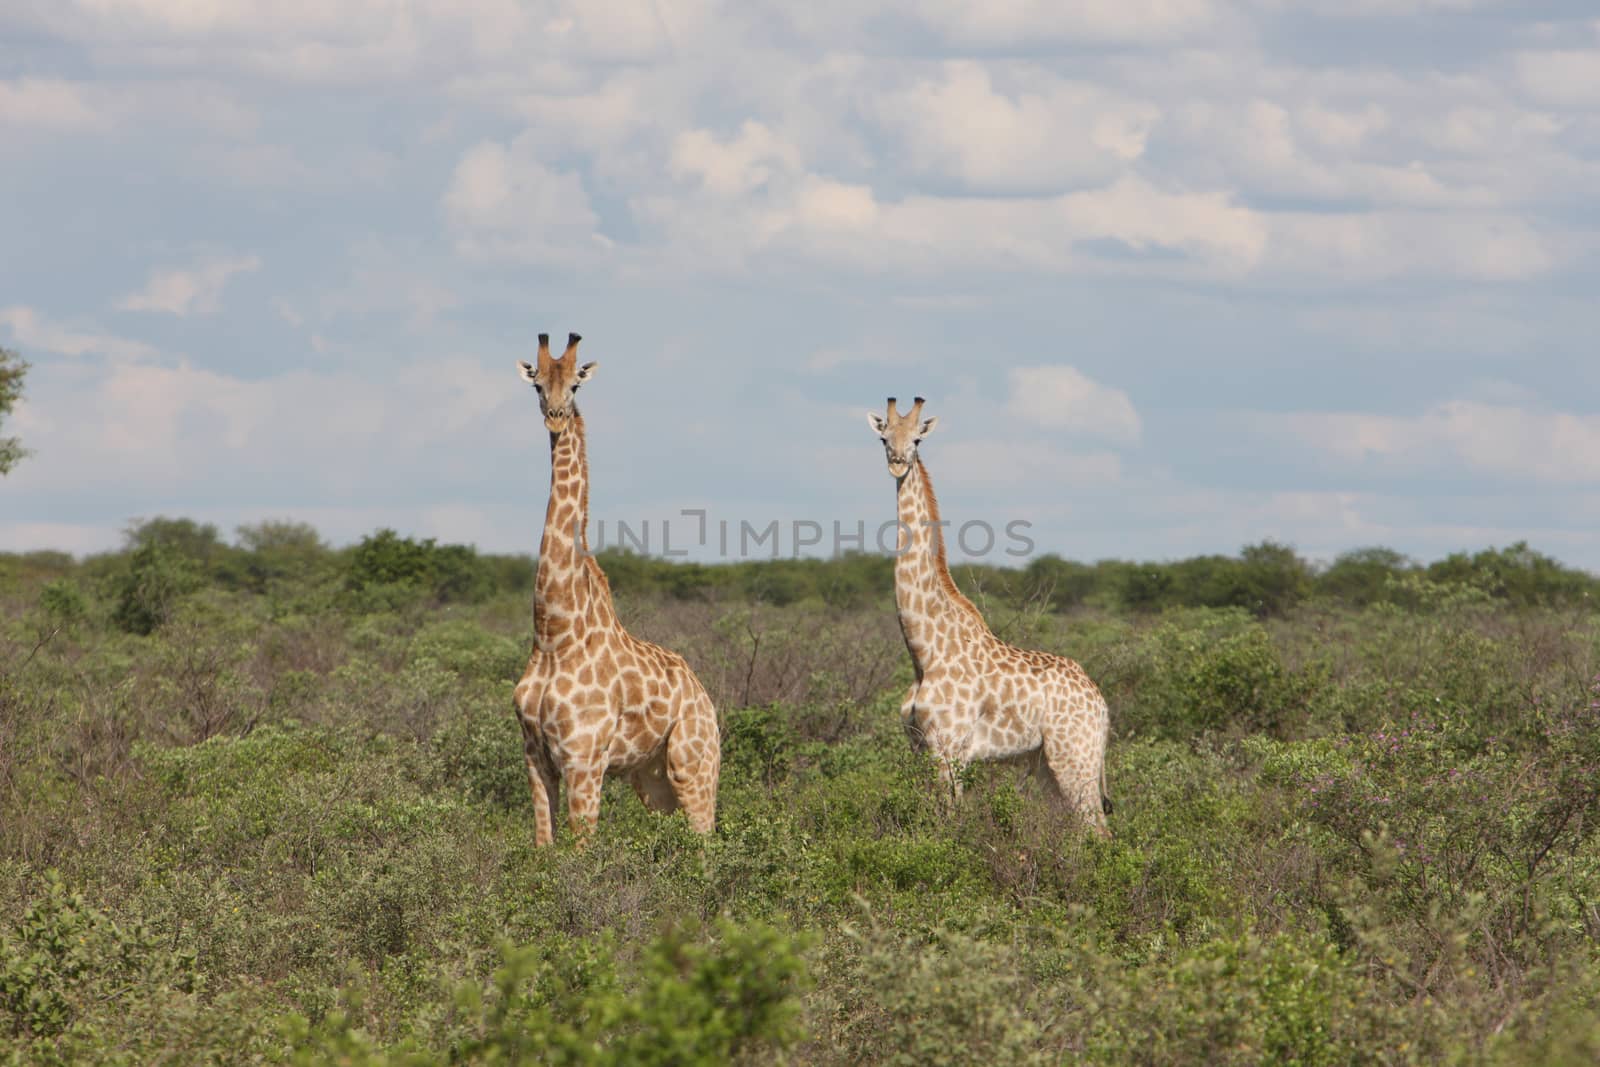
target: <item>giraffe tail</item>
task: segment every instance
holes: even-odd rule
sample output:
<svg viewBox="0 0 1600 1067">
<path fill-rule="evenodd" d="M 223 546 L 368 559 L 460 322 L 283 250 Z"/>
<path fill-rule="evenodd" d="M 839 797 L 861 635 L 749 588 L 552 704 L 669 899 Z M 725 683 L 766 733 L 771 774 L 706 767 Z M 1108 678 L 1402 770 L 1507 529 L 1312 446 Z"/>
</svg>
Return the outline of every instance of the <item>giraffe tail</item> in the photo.
<svg viewBox="0 0 1600 1067">
<path fill-rule="evenodd" d="M 1113 814 L 1114 807 L 1106 786 L 1106 776 L 1103 762 L 1101 763 L 1099 788 L 1100 794 L 1100 801 L 1103 813 L 1108 816 Z"/>
</svg>

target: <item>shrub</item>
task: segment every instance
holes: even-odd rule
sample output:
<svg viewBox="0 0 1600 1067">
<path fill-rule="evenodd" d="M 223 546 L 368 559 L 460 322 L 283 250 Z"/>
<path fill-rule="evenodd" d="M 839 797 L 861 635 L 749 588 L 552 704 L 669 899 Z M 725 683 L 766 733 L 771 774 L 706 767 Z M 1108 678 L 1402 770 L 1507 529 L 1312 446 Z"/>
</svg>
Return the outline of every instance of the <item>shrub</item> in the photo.
<svg viewBox="0 0 1600 1067">
<path fill-rule="evenodd" d="M 349 552 L 344 585 L 356 604 L 369 608 L 397 606 L 420 597 L 430 597 L 442 602 L 478 602 L 493 592 L 493 578 L 471 547 L 456 545 L 438 546 L 433 538 L 415 540 L 401 536 L 387 528 L 365 538 Z"/>
<path fill-rule="evenodd" d="M 362 1007 L 359 995 L 345 997 L 345 1008 L 314 1024 L 303 1016 L 288 1018 L 285 1029 L 297 1063 L 341 1062 L 358 1064 L 471 1062 L 678 1067 L 727 1064 L 755 1052 L 790 1048 L 802 1035 L 797 995 L 806 981 L 799 943 L 767 927 L 723 922 L 705 933 L 676 925 L 649 944 L 631 982 L 617 968 L 618 947 L 607 938 L 503 950 L 502 962 L 488 983 L 469 981 L 455 987 L 445 1026 L 449 1049 L 423 1050 L 415 1039 L 402 1043 L 391 1058 L 354 1022 Z"/>
<path fill-rule="evenodd" d="M 1555 709 L 1542 717 L 1540 735 L 1530 747 L 1517 749 L 1502 735 L 1487 735 L 1468 714 L 1440 708 L 1364 735 L 1268 751 L 1262 774 L 1296 789 L 1303 817 L 1340 844 L 1341 866 L 1357 878 L 1352 886 L 1334 881 L 1321 889 L 1337 925 L 1382 925 L 1384 965 L 1420 995 L 1436 995 L 1474 971 L 1492 976 L 1496 985 L 1521 982 L 1530 969 L 1547 965 L 1562 940 L 1575 935 L 1584 922 L 1578 903 L 1600 888 L 1600 879 L 1581 858 L 1600 832 L 1600 683 L 1596 679 L 1595 699 L 1576 708 Z"/>
<path fill-rule="evenodd" d="M 1366 1000 L 1359 970 L 1327 944 L 1285 935 L 1269 938 L 1245 937 L 1219 938 L 1178 954 L 1171 962 L 1132 968 L 1107 967 L 1090 986 L 1086 998 L 1084 1051 L 1093 1063 L 1155 1065 L 1180 1063 L 1328 1065 L 1420 1059 L 1402 1054 L 1417 1047 L 1419 1034 L 1407 1031 L 1384 1007 Z"/>
<path fill-rule="evenodd" d="M 193 955 L 173 951 L 141 926 L 123 927 L 67 887 L 57 872 L 47 872 L 41 893 L 0 938 L 0 1030 L 36 1055 L 49 1058 L 54 1050 L 50 1040 L 74 1029 L 91 1030 L 107 1021 L 107 1003 L 133 989 L 146 998 L 153 994 L 195 992 L 197 980 Z"/>
<path fill-rule="evenodd" d="M 150 634 L 169 620 L 184 597 L 201 587 L 205 579 L 190 558 L 161 540 L 153 539 L 140 544 L 128 554 L 124 563 L 111 577 L 112 622 L 126 632 L 144 635 Z"/>
<path fill-rule="evenodd" d="M 929 936 L 899 937 L 880 929 L 863 934 L 847 930 L 847 955 L 833 965 L 844 969 L 836 984 L 853 995 L 835 1008 L 840 1019 L 829 1036 L 839 1062 L 941 1067 L 999 1064 L 1041 1064 L 1059 1062 L 1045 1045 L 1047 1012 L 1011 946 L 989 944 L 962 934 L 940 929 Z"/>
<path fill-rule="evenodd" d="M 1108 664 L 1100 682 L 1115 710 L 1114 720 L 1121 734 L 1148 732 L 1157 736 L 1186 737 L 1208 730 L 1277 731 L 1304 720 L 1307 707 L 1327 682 L 1326 670 L 1316 665 L 1294 670 L 1285 665 L 1268 631 L 1237 610 L 1182 613 L 1150 632 L 1141 642 Z"/>
</svg>

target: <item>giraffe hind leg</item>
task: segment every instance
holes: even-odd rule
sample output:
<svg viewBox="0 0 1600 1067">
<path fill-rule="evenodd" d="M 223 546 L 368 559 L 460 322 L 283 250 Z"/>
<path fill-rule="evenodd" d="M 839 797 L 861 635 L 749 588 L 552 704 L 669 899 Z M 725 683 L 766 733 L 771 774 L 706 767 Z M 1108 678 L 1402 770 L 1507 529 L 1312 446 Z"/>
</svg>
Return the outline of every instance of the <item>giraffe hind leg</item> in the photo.
<svg viewBox="0 0 1600 1067">
<path fill-rule="evenodd" d="M 1059 794 L 1087 825 L 1102 836 L 1109 836 L 1102 787 L 1102 770 L 1089 752 L 1074 751 L 1067 745 L 1047 739 L 1045 745 L 1045 759 Z"/>
<path fill-rule="evenodd" d="M 702 697 L 700 706 L 691 717 L 679 722 L 669 736 L 665 747 L 667 779 L 678 803 L 683 807 L 692 828 L 703 835 L 712 832 L 715 825 L 716 799 L 720 767 L 720 737 L 713 708 L 708 698 Z"/>
</svg>

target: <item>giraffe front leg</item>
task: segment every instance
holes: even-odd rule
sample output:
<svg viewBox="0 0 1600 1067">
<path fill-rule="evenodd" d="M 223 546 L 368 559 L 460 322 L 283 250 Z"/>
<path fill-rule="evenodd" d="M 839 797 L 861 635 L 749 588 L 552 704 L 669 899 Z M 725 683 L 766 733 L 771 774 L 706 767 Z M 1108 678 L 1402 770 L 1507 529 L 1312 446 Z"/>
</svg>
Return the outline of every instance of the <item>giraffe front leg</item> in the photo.
<svg viewBox="0 0 1600 1067">
<path fill-rule="evenodd" d="M 576 844 L 582 847 L 597 828 L 604 775 L 604 764 L 590 765 L 563 766 L 563 772 L 568 798 L 568 825 Z"/>
<path fill-rule="evenodd" d="M 947 813 L 960 799 L 963 791 L 962 774 L 968 761 L 967 743 L 970 727 L 964 729 L 959 719 L 956 695 L 947 683 L 925 681 L 908 698 L 914 702 L 905 719 L 905 727 L 914 748 L 926 748 L 935 759 L 938 775 L 937 797 L 941 810 Z"/>
<path fill-rule="evenodd" d="M 557 767 L 546 740 L 541 731 L 538 717 L 543 688 L 538 679 L 526 676 L 515 691 L 514 710 L 523 738 L 525 764 L 535 813 L 536 846 L 550 845 L 554 839 L 560 784 Z"/>
</svg>

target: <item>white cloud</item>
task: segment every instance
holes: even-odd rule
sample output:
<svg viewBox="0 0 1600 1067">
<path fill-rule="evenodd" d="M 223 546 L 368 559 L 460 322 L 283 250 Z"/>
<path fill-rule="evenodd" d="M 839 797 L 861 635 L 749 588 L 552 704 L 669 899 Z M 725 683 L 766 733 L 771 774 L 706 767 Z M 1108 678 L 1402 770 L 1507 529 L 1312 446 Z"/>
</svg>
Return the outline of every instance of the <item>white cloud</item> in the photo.
<svg viewBox="0 0 1600 1067">
<path fill-rule="evenodd" d="M 183 317 L 193 314 L 208 314 L 218 311 L 222 290 L 232 276 L 257 270 L 261 261 L 256 255 L 239 257 L 212 259 L 192 269 L 155 271 L 151 275 L 144 288 L 123 298 L 117 305 L 120 310 L 161 312 Z"/>
<path fill-rule="evenodd" d="M 54 323 L 27 306 L 12 306 L 0 309 L 0 323 L 8 327 L 16 344 L 24 349 L 35 349 L 70 356 L 94 354 L 122 360 L 146 359 L 156 353 L 148 344 L 103 333 L 88 332 Z"/>
<path fill-rule="evenodd" d="M 1245 272 L 1262 259 L 1268 235 L 1263 219 L 1217 192 L 1167 191 L 1131 174 L 1103 187 L 1048 197 L 948 197 L 911 193 L 898 200 L 880 200 L 872 185 L 843 181 L 803 169 L 798 153 L 760 124 L 748 124 L 729 141 L 699 130 L 681 138 L 674 158 L 678 174 L 692 183 L 681 195 L 637 197 L 629 206 L 655 244 L 670 251 L 675 270 L 688 262 L 698 269 L 743 268 L 758 255 L 794 256 L 869 270 L 894 269 L 913 276 L 940 270 L 1127 270 L 1130 256 L 1154 256 L 1160 262 L 1150 269 L 1179 274 Z"/>
<path fill-rule="evenodd" d="M 1219 15 L 1219 5 L 1211 0 L 998 0 L 978 6 L 959 0 L 921 0 L 904 8 L 952 45 L 981 48 L 1040 44 L 1046 42 L 1073 42 L 1111 44 L 1155 44 L 1183 37 L 1210 25 Z"/>
<path fill-rule="evenodd" d="M 1389 16 L 1402 17 L 1426 14 L 1459 12 L 1513 4 L 1519 0 L 1255 0 L 1263 6 L 1293 11 L 1314 13 L 1326 17 L 1378 17 Z"/>
<path fill-rule="evenodd" d="M 1513 61 L 1517 76 L 1525 90 L 1538 101 L 1557 108 L 1578 111 L 1591 111 L 1600 105 L 1600 48 L 1525 51 L 1514 54 Z"/>
<path fill-rule="evenodd" d="M 1286 213 L 1273 218 L 1271 243 L 1264 267 L 1306 277 L 1333 278 L 1364 284 L 1399 277 L 1455 278 L 1489 282 L 1525 280 L 1544 274 L 1558 267 L 1567 254 L 1558 240 L 1542 233 L 1527 221 L 1510 215 L 1374 212 L 1361 214 Z"/>
<path fill-rule="evenodd" d="M 457 165 L 442 202 L 446 216 L 454 232 L 457 250 L 470 258 L 521 260 L 536 260 L 550 255 L 589 254 L 608 243 L 596 231 L 598 220 L 579 175 L 551 170 L 532 157 L 528 145 L 483 141 L 468 151 Z"/>
<path fill-rule="evenodd" d="M 511 70 L 526 66 L 529 54 L 552 55 L 546 66 L 580 61 L 639 62 L 668 53 L 674 38 L 657 5 L 649 0 L 547 0 L 526 4 L 511 0 L 380 0 L 343 4 L 298 0 L 261 4 L 225 0 L 58 0 L 30 5 L 19 17 L 56 36 L 113 54 L 118 62 L 175 70 L 244 72 L 275 80 L 314 83 L 384 83 L 484 69 Z"/>
<path fill-rule="evenodd" d="M 34 455 L 8 478 L 8 489 L 85 495 L 101 492 L 201 501 L 235 495 L 242 485 L 311 502 L 348 498 L 351 492 L 424 481 L 449 486 L 483 480 L 482 455 L 516 440 L 524 424 L 509 416 L 516 401 L 525 399 L 512 371 L 497 373 L 474 360 L 429 358 L 387 369 L 379 378 L 352 372 L 291 371 L 265 378 L 245 378 L 185 363 L 170 365 L 131 362 L 53 364 L 30 375 L 27 442 Z"/>
<path fill-rule="evenodd" d="M 57 79 L 24 78 L 16 81 L 0 82 L 0 129 L 42 128 L 71 130 L 99 126 L 105 121 L 101 109 L 91 102 L 89 88 L 81 84 Z"/>
<path fill-rule="evenodd" d="M 1461 175 L 1415 155 L 1414 132 L 1385 106 L 1370 102 L 1356 108 L 1312 97 L 1300 102 L 1256 97 L 1248 100 L 1200 99 L 1178 107 L 1173 122 L 1173 137 L 1189 156 L 1246 192 L 1274 197 L 1330 201 L 1355 206 L 1481 207 L 1497 202 L 1495 192 L 1469 174 Z"/>
<path fill-rule="evenodd" d="M 676 138 L 669 161 L 669 171 L 674 177 L 695 179 L 700 188 L 716 197 L 738 197 L 766 186 L 777 175 L 801 170 L 800 154 L 795 147 L 779 138 L 763 123 L 746 120 L 735 137 L 726 142 L 719 141 L 710 131 L 699 129 L 687 131 Z"/>
<path fill-rule="evenodd" d="M 1310 413 L 1266 418 L 1270 427 L 1338 460 L 1398 475 L 1455 466 L 1475 474 L 1553 484 L 1600 483 L 1600 417 L 1471 400 L 1451 400 L 1417 416 L 1404 417 L 1358 413 Z"/>
<path fill-rule="evenodd" d="M 1127 394 L 1121 390 L 1094 382 L 1075 368 L 1066 364 L 1013 368 L 1009 373 L 1009 410 L 1014 417 L 1042 427 L 1063 429 L 1086 436 L 1101 437 L 1121 443 L 1135 443 L 1141 435 L 1142 422 Z"/>
<path fill-rule="evenodd" d="M 980 491 L 1002 486 L 1080 487 L 1116 484 L 1123 476 L 1121 459 L 1115 454 L 1107 452 L 1076 452 L 1033 441 L 979 439 L 975 440 L 956 440 L 933 446 L 926 459 L 935 486 L 941 490 Z"/>
<path fill-rule="evenodd" d="M 598 85 L 578 92 L 514 92 L 508 96 L 500 86 L 480 94 L 474 87 L 462 86 L 457 91 L 489 107 L 504 107 L 527 123 L 526 136 L 539 148 L 561 153 L 582 152 L 601 164 L 619 154 L 630 155 L 641 147 L 632 142 L 689 109 L 688 102 L 674 99 L 682 79 L 668 78 L 649 69 L 625 69 L 608 77 Z"/>
<path fill-rule="evenodd" d="M 1149 130 L 1159 115 L 1158 108 L 1089 83 L 1069 82 L 1028 70 L 1015 77 L 1016 89 L 1012 94 L 997 88 L 990 74 L 991 64 L 965 60 L 946 63 L 936 77 L 883 95 L 873 106 L 878 118 L 902 139 L 916 168 L 953 177 L 975 188 L 1002 191 L 1041 191 L 1110 181 L 1143 154 Z"/>
</svg>

